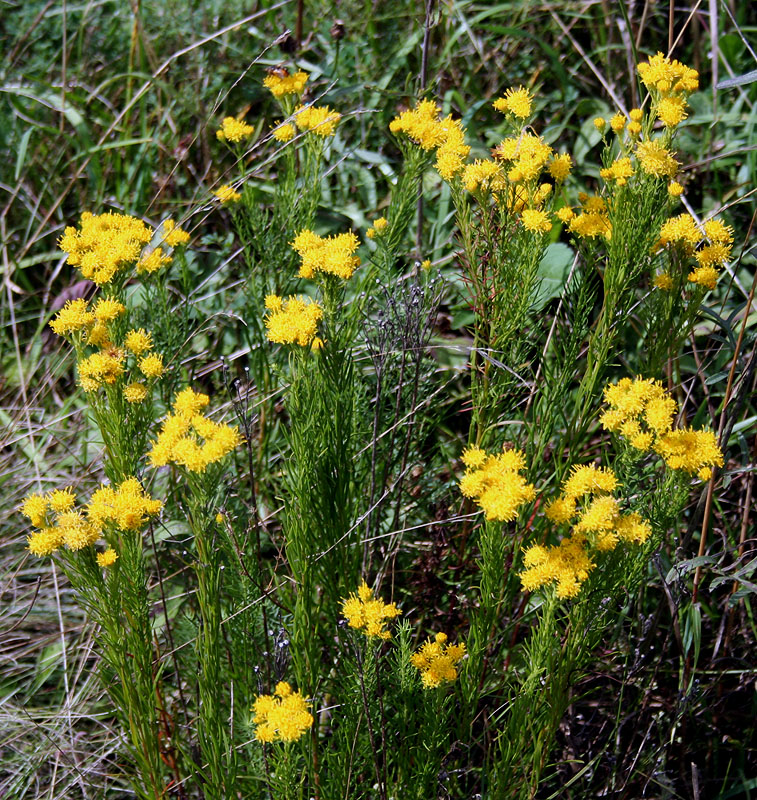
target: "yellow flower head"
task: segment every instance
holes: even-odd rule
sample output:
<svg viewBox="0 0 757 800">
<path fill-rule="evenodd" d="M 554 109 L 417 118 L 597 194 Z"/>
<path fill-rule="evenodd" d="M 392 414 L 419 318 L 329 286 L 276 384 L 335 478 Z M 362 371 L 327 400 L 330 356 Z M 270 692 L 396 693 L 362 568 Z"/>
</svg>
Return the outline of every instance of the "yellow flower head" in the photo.
<svg viewBox="0 0 757 800">
<path fill-rule="evenodd" d="M 440 147 L 448 138 L 448 132 L 441 118 L 441 108 L 434 102 L 430 100 L 421 100 L 414 109 L 401 112 L 390 124 L 390 131 L 395 134 L 402 133 L 424 150 L 434 150 Z"/>
<path fill-rule="evenodd" d="M 679 165 L 672 153 L 656 140 L 646 140 L 639 143 L 636 148 L 636 154 L 639 162 L 643 170 L 648 174 L 653 176 L 671 178 L 675 176 L 678 171 Z"/>
<path fill-rule="evenodd" d="M 96 558 L 98 565 L 103 568 L 109 568 L 114 564 L 118 557 L 118 555 L 114 549 L 109 547 L 103 552 L 97 553 Z"/>
<path fill-rule="evenodd" d="M 142 328 L 129 330 L 124 340 L 124 347 L 135 355 L 139 356 L 153 348 L 153 343 L 151 334 L 147 332 Z"/>
<path fill-rule="evenodd" d="M 214 192 L 214 196 L 222 203 L 237 203 L 241 198 L 241 194 L 234 189 L 231 185 L 222 185 Z"/>
<path fill-rule="evenodd" d="M 301 258 L 299 277 L 311 279 L 316 271 L 334 275 L 345 280 L 350 278 L 360 263 L 360 258 L 356 256 L 355 252 L 359 246 L 359 239 L 354 233 L 350 232 L 328 237 L 321 237 L 306 228 L 298 233 L 291 245 Z"/>
<path fill-rule="evenodd" d="M 659 51 L 646 62 L 639 64 L 637 68 L 643 83 L 650 91 L 654 91 L 666 96 L 673 94 L 681 94 L 685 95 L 697 90 L 699 85 L 697 72 L 676 60 L 672 60 Z"/>
<path fill-rule="evenodd" d="M 50 510 L 57 514 L 73 510 L 75 503 L 75 496 L 71 488 L 67 488 L 62 490 L 55 490 L 47 495 L 47 502 Z"/>
<path fill-rule="evenodd" d="M 52 330 L 58 335 L 63 336 L 86 330 L 95 324 L 95 315 L 87 307 L 87 301 L 82 298 L 74 300 L 69 300 L 49 324 Z"/>
<path fill-rule="evenodd" d="M 702 233 L 691 215 L 687 213 L 685 213 L 669 219 L 664 223 L 660 231 L 659 242 L 664 245 L 676 242 L 680 242 L 687 246 L 693 247 L 701 241 L 702 237 Z"/>
<path fill-rule="evenodd" d="M 585 206 L 583 211 L 579 214 L 574 214 L 570 219 L 568 226 L 568 230 L 575 234 L 584 238 L 591 239 L 601 236 L 608 240 L 612 237 L 612 224 L 609 216 L 602 202 L 602 207 L 595 210 L 591 210 Z"/>
<path fill-rule="evenodd" d="M 168 247 L 173 248 L 187 244 L 190 240 L 190 234 L 186 231 L 177 225 L 173 219 L 169 218 L 164 220 L 161 226 L 162 236 L 161 241 Z"/>
<path fill-rule="evenodd" d="M 119 316 L 125 313 L 126 309 L 124 305 L 115 299 L 107 297 L 101 297 L 94 306 L 93 310 L 95 317 L 98 322 L 106 323 L 114 320 Z"/>
<path fill-rule="evenodd" d="M 622 186 L 626 184 L 628 179 L 633 176 L 634 172 L 630 158 L 625 157 L 614 160 L 609 168 L 604 168 L 600 170 L 600 177 L 607 181 L 614 181 L 618 186 Z"/>
<path fill-rule="evenodd" d="M 137 382 L 132 382 L 124 388 L 124 397 L 130 404 L 138 404 L 144 401 L 148 394 L 148 389 L 144 384 Z"/>
<path fill-rule="evenodd" d="M 551 177 L 558 182 L 562 182 L 566 180 L 570 173 L 572 166 L 572 160 L 570 154 L 560 154 L 553 157 L 549 165 L 548 170 Z"/>
<path fill-rule="evenodd" d="M 573 465 L 570 476 L 563 482 L 562 491 L 564 496 L 570 500 L 575 500 L 586 495 L 603 494 L 612 492 L 616 489 L 618 482 L 614 472 L 609 468 L 602 468 L 591 465 Z"/>
<path fill-rule="evenodd" d="M 216 136 L 219 141 L 227 141 L 233 143 L 238 143 L 250 137 L 254 132 L 254 127 L 239 120 L 232 116 L 228 116 L 223 119 L 221 126 L 216 132 Z"/>
<path fill-rule="evenodd" d="M 460 482 L 460 490 L 464 496 L 472 498 L 484 512 L 487 520 L 510 521 L 516 518 L 520 506 L 534 499 L 536 490 L 520 473 L 525 467 L 525 458 L 523 453 L 517 450 L 507 450 L 495 455 L 484 454 L 477 448 L 464 451 L 463 459 L 470 464 Z"/>
<path fill-rule="evenodd" d="M 464 167 L 462 177 L 464 188 L 469 192 L 492 190 L 504 187 L 502 176 L 502 168 L 497 162 L 490 160 L 480 160 L 478 159 Z"/>
<path fill-rule="evenodd" d="M 259 742 L 270 743 L 276 741 L 292 742 L 297 740 L 312 727 L 314 719 L 308 708 L 308 699 L 299 692 L 294 692 L 289 684 L 282 681 L 277 684 L 273 695 L 261 695 L 256 699 L 253 709 L 255 715 L 253 720 L 256 726 L 255 737 Z"/>
<path fill-rule="evenodd" d="M 704 231 L 707 238 L 714 244 L 729 245 L 733 244 L 734 232 L 732 227 L 725 225 L 721 220 L 712 219 L 704 222 Z"/>
<path fill-rule="evenodd" d="M 186 417 L 191 418 L 200 413 L 209 405 L 209 396 L 203 393 L 195 392 L 191 387 L 187 387 L 177 394 L 173 401 L 172 408 L 176 414 Z"/>
<path fill-rule="evenodd" d="M 387 604 L 380 599 L 375 597 L 372 589 L 363 581 L 357 591 L 342 601 L 342 613 L 351 627 L 361 631 L 369 638 L 374 637 L 386 640 L 391 639 L 391 633 L 386 627 L 386 621 L 396 618 L 401 612 L 394 603 Z"/>
<path fill-rule="evenodd" d="M 686 108 L 686 101 L 681 97 L 664 97 L 659 100 L 655 107 L 655 112 L 659 120 L 668 128 L 674 128 L 687 117 Z"/>
<path fill-rule="evenodd" d="M 724 458 L 715 434 L 711 431 L 687 429 L 679 429 L 665 433 L 660 437 L 655 445 L 656 452 L 661 455 L 666 464 L 670 469 L 681 470 L 693 475 L 704 469 L 723 466 Z"/>
<path fill-rule="evenodd" d="M 653 284 L 655 287 L 664 291 L 667 291 L 671 289 L 673 285 L 673 280 L 670 274 L 664 272 L 656 275 L 653 280 Z"/>
<path fill-rule="evenodd" d="M 576 597 L 579 593 L 582 585 L 596 565 L 587 550 L 585 538 L 578 534 L 562 540 L 558 546 L 545 547 L 538 545 L 533 545 L 524 552 L 524 569 L 519 575 L 523 589 L 532 592 L 546 585 L 555 584 L 555 590 L 558 597 L 564 599 Z"/>
<path fill-rule="evenodd" d="M 274 139 L 282 143 L 286 143 L 293 139 L 296 133 L 295 126 L 290 123 L 278 123 L 276 127 L 273 129 L 271 134 Z"/>
<path fill-rule="evenodd" d="M 695 269 L 687 275 L 687 280 L 693 283 L 709 290 L 714 290 L 720 273 L 713 267 L 709 266 L 701 266 Z"/>
<path fill-rule="evenodd" d="M 29 552 L 38 557 L 42 557 L 50 555 L 63 545 L 62 531 L 57 526 L 49 528 L 45 528 L 30 535 L 27 539 L 27 548 Z"/>
<path fill-rule="evenodd" d="M 320 107 L 312 106 L 305 106 L 299 105 L 294 112 L 294 120 L 296 125 L 299 130 L 312 132 L 317 135 L 325 138 L 333 136 L 335 133 L 336 126 L 341 119 L 341 114 L 332 110 L 327 106 Z"/>
<path fill-rule="evenodd" d="M 98 347 L 103 350 L 108 350 L 114 347 L 107 324 L 99 322 L 96 322 L 90 330 L 86 339 L 86 343 L 93 346 Z"/>
<path fill-rule="evenodd" d="M 297 344 L 303 347 L 311 345 L 316 335 L 318 323 L 323 318 L 323 310 L 317 302 L 308 300 L 306 298 L 293 296 L 285 299 L 276 298 L 269 307 L 265 322 L 269 341 L 281 344 Z M 279 310 L 273 310 L 277 305 Z"/>
<path fill-rule="evenodd" d="M 494 101 L 493 106 L 495 110 L 505 113 L 510 113 L 514 116 L 520 119 L 525 119 L 530 115 L 533 101 L 533 96 L 525 87 L 518 87 L 517 89 L 511 88 L 507 89 L 503 97 L 501 97 Z"/>
<path fill-rule="evenodd" d="M 576 497 L 558 497 L 546 505 L 544 510 L 547 518 L 551 521 L 557 524 L 561 524 L 569 522 L 576 514 Z"/>
<path fill-rule="evenodd" d="M 463 170 L 466 159 L 470 152 L 470 146 L 465 144 L 465 131 L 460 120 L 453 120 L 451 115 L 439 122 L 440 130 L 444 138 L 441 144 L 437 147 L 435 167 L 444 181 L 450 182 Z"/>
<path fill-rule="evenodd" d="M 100 530 L 108 523 L 123 531 L 139 531 L 146 525 L 150 517 L 156 516 L 162 508 L 162 502 L 151 497 L 136 478 L 128 478 L 116 486 L 103 485 L 93 493 L 87 506 L 87 520 Z"/>
<path fill-rule="evenodd" d="M 625 116 L 621 113 L 616 113 L 610 120 L 610 126 L 613 131 L 618 134 L 624 130 L 627 121 Z"/>
<path fill-rule="evenodd" d="M 147 377 L 152 379 L 156 379 L 161 377 L 165 369 L 163 363 L 163 357 L 159 354 L 150 354 L 140 359 L 138 366 L 141 372 Z"/>
<path fill-rule="evenodd" d="M 33 525 L 40 528 L 44 526 L 49 505 L 49 501 L 45 496 L 38 494 L 31 494 L 25 498 L 21 508 L 21 513 L 28 518 Z"/>
<path fill-rule="evenodd" d="M 410 658 L 411 664 L 419 670 L 424 688 L 436 688 L 445 683 L 450 683 L 455 681 L 458 675 L 457 668 L 466 653 L 465 643 L 451 645 L 447 643 L 447 636 L 443 633 L 437 633 L 434 639 L 427 640 Z"/>
<path fill-rule="evenodd" d="M 552 223 L 547 213 L 543 211 L 535 209 L 524 209 L 522 213 L 521 218 L 524 228 L 529 231 L 537 233 L 548 233 L 552 228 Z"/>
<path fill-rule="evenodd" d="M 294 74 L 290 74 L 287 68 L 279 67 L 269 71 L 263 82 L 263 86 L 268 89 L 277 100 L 288 95 L 301 95 L 305 88 L 309 75 L 303 71 L 298 71 Z"/>
<path fill-rule="evenodd" d="M 113 385 L 124 372 L 125 351 L 117 348 L 113 348 L 106 351 L 97 352 L 78 362 L 79 382 L 85 392 L 94 392 L 104 385 Z"/>
<path fill-rule="evenodd" d="M 140 274 L 152 274 L 158 271 L 173 260 L 172 256 L 161 247 L 157 246 L 144 253 L 137 263 L 137 272 Z"/>
<path fill-rule="evenodd" d="M 71 551 L 76 551 L 93 544 L 101 535 L 100 528 L 92 524 L 79 510 L 71 510 L 59 514 L 52 529 L 40 531 L 41 536 L 37 534 L 32 535 L 29 540 L 29 550 L 34 553 L 33 544 L 38 546 L 42 541 L 51 546 L 57 539 L 57 544 L 50 552 L 64 545 Z"/>
</svg>

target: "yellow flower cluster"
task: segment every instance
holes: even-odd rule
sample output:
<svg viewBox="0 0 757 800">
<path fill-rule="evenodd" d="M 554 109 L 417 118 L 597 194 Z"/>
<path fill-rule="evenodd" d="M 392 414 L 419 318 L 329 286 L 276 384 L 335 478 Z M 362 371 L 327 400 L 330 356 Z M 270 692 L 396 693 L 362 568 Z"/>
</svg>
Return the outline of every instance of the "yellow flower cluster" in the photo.
<svg viewBox="0 0 757 800">
<path fill-rule="evenodd" d="M 147 247 L 156 232 L 137 218 L 124 214 L 108 212 L 99 216 L 86 212 L 81 216 L 79 229 L 68 226 L 58 243 L 61 250 L 68 253 L 67 263 L 78 267 L 83 276 L 99 285 L 108 284 L 130 264 L 136 263 L 138 273 L 153 273 L 172 261 L 172 256 L 159 245 L 171 248 L 189 243 L 189 235 L 170 219 L 164 220 L 161 226 L 162 236 L 159 244 L 153 247 Z"/>
<path fill-rule="evenodd" d="M 450 115 L 445 118 L 441 118 L 441 108 L 432 100 L 422 100 L 412 109 L 401 112 L 390 124 L 390 131 L 395 134 L 403 134 L 422 149 L 428 151 L 436 150 L 435 167 L 445 181 L 451 181 L 464 167 L 464 162 L 470 152 L 470 147 L 465 144 L 465 131 L 460 120 L 454 120 Z"/>
<path fill-rule="evenodd" d="M 287 123 L 278 123 L 272 131 L 273 138 L 282 143 L 286 143 L 293 139 L 296 133 L 294 125 Z"/>
<path fill-rule="evenodd" d="M 477 159 L 463 168 L 462 181 L 464 188 L 469 192 L 502 191 L 506 185 L 501 167 L 494 161 Z"/>
<path fill-rule="evenodd" d="M 298 71 L 291 75 L 287 68 L 280 67 L 275 69 L 270 70 L 263 81 L 263 86 L 268 89 L 277 100 L 288 95 L 301 95 L 305 88 L 309 75 L 303 71 Z"/>
<path fill-rule="evenodd" d="M 698 74 L 695 70 L 684 65 L 676 60 L 671 61 L 668 57 L 659 52 L 647 62 L 638 65 L 638 72 L 648 90 L 657 90 L 660 94 L 667 95 L 671 93 L 676 94 L 686 94 L 696 91 L 699 85 L 698 80 Z"/>
<path fill-rule="evenodd" d="M 297 127 L 301 131 L 308 131 L 324 138 L 333 136 L 335 134 L 336 126 L 341 119 L 341 114 L 332 110 L 327 106 L 318 107 L 299 105 L 294 112 L 294 121 Z"/>
<path fill-rule="evenodd" d="M 124 372 L 124 363 L 126 359 L 126 352 L 121 348 L 112 346 L 106 349 L 96 352 L 81 360 L 77 364 L 79 375 L 79 384 L 85 392 L 95 392 L 104 385 L 110 386 L 114 385 Z"/>
<path fill-rule="evenodd" d="M 552 183 L 544 182 L 542 176 L 549 177 L 557 184 L 566 180 L 572 168 L 572 160 L 569 154 L 557 154 L 540 136 L 523 129 L 518 135 L 505 138 L 492 151 L 493 159 L 477 160 L 464 166 L 461 177 L 464 188 L 470 192 L 493 193 L 499 203 L 515 214 L 521 214 L 521 222 L 526 230 L 536 233 L 544 233 L 551 230 L 552 224 L 550 215 L 542 207 L 553 191 Z M 516 107 L 520 113 L 512 115 L 519 119 L 526 110 L 524 92 L 530 97 L 525 89 L 516 90 L 495 102 L 495 106 L 504 112 Z"/>
<path fill-rule="evenodd" d="M 250 137 L 254 132 L 254 127 L 231 116 L 227 116 L 222 121 L 221 127 L 216 132 L 216 136 L 219 141 L 224 141 L 234 143 L 238 143 Z"/>
<path fill-rule="evenodd" d="M 146 332 L 143 328 L 129 330 L 124 339 L 124 344 L 125 348 L 135 355 L 140 356 L 153 348 L 153 342 L 151 334 Z"/>
<path fill-rule="evenodd" d="M 161 238 L 161 242 L 170 248 L 174 248 L 188 243 L 190 239 L 190 234 L 178 226 L 173 219 L 168 218 L 162 222 L 160 230 L 162 231 Z"/>
<path fill-rule="evenodd" d="M 525 184 L 536 181 L 553 158 L 554 153 L 551 147 L 538 135 L 523 131 L 519 136 L 506 138 L 491 151 L 495 159 L 502 162 L 508 179 L 511 183 L 521 183 Z M 565 166 L 570 164 L 568 160 L 563 159 L 558 174 L 565 175 Z"/>
<path fill-rule="evenodd" d="M 653 109 L 658 119 L 668 128 L 673 128 L 686 118 L 686 97 L 692 92 L 696 91 L 699 85 L 698 74 L 695 70 L 658 52 L 646 62 L 638 65 L 638 72 L 644 84 L 653 96 Z"/>
<path fill-rule="evenodd" d="M 507 89 L 504 95 L 493 102 L 494 109 L 502 113 L 510 113 L 514 116 L 520 119 L 525 119 L 530 115 L 533 101 L 533 96 L 525 87 L 518 87 L 517 89 L 511 88 Z"/>
<path fill-rule="evenodd" d="M 314 719 L 308 708 L 308 699 L 299 692 L 294 692 L 289 683 L 281 681 L 277 684 L 273 695 L 259 695 L 252 709 L 255 714 L 253 721 L 256 726 L 255 737 L 259 742 L 270 743 L 275 741 L 294 742 L 313 726 Z"/>
<path fill-rule="evenodd" d="M 186 388 L 177 395 L 173 403 L 173 412 L 166 417 L 149 454 L 150 464 L 155 467 L 173 464 L 184 468 L 191 472 L 205 472 L 209 465 L 220 461 L 240 444 L 242 440 L 236 427 L 214 422 L 200 413 L 208 405 L 209 399 L 207 395 L 195 392 L 190 388 Z"/>
<path fill-rule="evenodd" d="M 610 167 L 601 169 L 600 172 L 600 177 L 607 181 L 614 181 L 618 187 L 626 184 L 629 178 L 633 176 L 634 170 L 629 157 L 623 157 L 614 160 Z"/>
<path fill-rule="evenodd" d="M 350 627 L 360 630 L 368 637 L 375 637 L 385 640 L 391 639 L 391 633 L 385 626 L 387 620 L 391 620 L 399 616 L 401 612 L 394 603 L 387 604 L 380 599 L 375 597 L 372 589 L 363 581 L 356 593 L 351 593 L 348 598 L 342 601 L 342 614 L 347 620 Z"/>
<path fill-rule="evenodd" d="M 637 379 L 623 378 L 616 384 L 609 384 L 604 391 L 604 398 L 609 407 L 600 417 L 600 422 L 605 429 L 623 435 L 635 449 L 646 451 L 651 448 L 657 437 L 671 430 L 677 407 L 675 400 L 667 393 L 659 382 L 651 379 Z"/>
<path fill-rule="evenodd" d="M 620 152 L 610 165 L 600 170 L 600 176 L 612 186 L 619 187 L 625 186 L 633 176 L 640 172 L 646 175 L 671 181 L 668 186 L 669 195 L 674 198 L 682 193 L 682 186 L 674 180 L 680 165 L 669 145 L 675 127 L 686 118 L 686 96 L 698 87 L 698 77 L 695 71 L 659 54 L 638 67 L 639 74 L 652 95 L 652 112 L 665 126 L 665 132 L 657 138 L 651 138 L 649 132 L 654 124 L 650 116 L 645 123 L 645 113 L 640 107 L 631 109 L 627 117 L 618 111 L 609 121 L 597 117 L 593 123 L 603 136 L 608 126 L 618 137 Z M 647 138 L 642 137 L 642 131 L 647 131 Z"/>
<path fill-rule="evenodd" d="M 336 276 L 343 279 L 349 279 L 360 264 L 360 258 L 354 255 L 359 245 L 359 239 L 354 233 L 350 232 L 328 237 L 321 237 L 309 230 L 305 229 L 298 233 L 291 245 L 301 258 L 299 277 L 311 279 L 316 271 Z"/>
<path fill-rule="evenodd" d="M 67 227 L 58 244 L 61 250 L 68 254 L 67 263 L 78 268 L 83 277 L 100 285 L 110 283 L 116 274 L 128 265 L 137 261 L 144 246 L 149 243 L 153 235 L 153 230 L 140 220 L 129 215 L 111 212 L 97 215 L 86 212 L 81 215 L 79 228 Z"/>
<path fill-rule="evenodd" d="M 729 261 L 733 245 L 733 229 L 718 220 L 705 221 L 702 231 L 691 215 L 685 213 L 669 219 L 662 226 L 658 244 L 663 247 L 670 245 L 680 248 L 687 255 L 693 255 L 698 265 L 687 276 L 688 281 L 711 290 L 715 288 L 719 275 L 719 268 Z"/>
<path fill-rule="evenodd" d="M 72 551 L 80 550 L 95 543 L 103 535 L 103 531 L 109 523 L 117 530 L 138 530 L 147 522 L 148 518 L 157 514 L 162 506 L 161 501 L 152 499 L 144 490 L 136 478 L 128 478 L 115 489 L 103 486 L 94 493 L 86 507 L 86 514 L 75 508 L 76 498 L 71 489 L 55 490 L 46 495 L 32 494 L 25 499 L 21 511 L 39 530 L 28 537 L 28 550 L 36 556 L 50 555 L 63 546 Z M 96 557 L 100 566 L 111 566 L 118 556 L 110 548 Z"/>
<path fill-rule="evenodd" d="M 88 302 L 82 298 L 73 300 L 69 300 L 49 324 L 52 330 L 59 336 L 73 335 L 79 333 L 89 331 L 94 325 L 96 321 L 94 313 L 88 309 Z"/>
<path fill-rule="evenodd" d="M 151 274 L 158 271 L 164 266 L 172 261 L 172 257 L 159 246 L 154 248 L 146 250 L 137 263 L 137 272 L 141 274 Z"/>
<path fill-rule="evenodd" d="M 110 297 L 100 297 L 91 309 L 83 298 L 68 302 L 49 324 L 53 331 L 58 335 L 71 338 L 79 357 L 77 365 L 80 385 L 87 392 L 96 392 L 101 386 L 114 386 L 129 368 L 135 378 L 137 369 L 148 379 L 153 380 L 160 377 L 164 371 L 162 357 L 158 354 L 144 355 L 153 349 L 152 335 L 143 329 L 131 330 L 126 333 L 121 346 L 115 345 L 111 323 L 126 312 L 125 306 L 119 301 Z M 132 381 L 124 389 L 124 396 L 129 403 L 140 403 L 148 396 L 148 387 L 139 381 Z M 84 345 L 98 348 L 95 352 L 85 355 Z M 129 364 L 129 354 L 134 355 L 133 363 Z"/>
<path fill-rule="evenodd" d="M 643 140 L 638 143 L 635 153 L 642 170 L 649 175 L 661 178 L 674 178 L 680 166 L 673 153 L 658 140 Z"/>
<path fill-rule="evenodd" d="M 268 341 L 281 344 L 297 344 L 304 347 L 315 344 L 318 322 L 323 318 L 323 309 L 317 302 L 309 300 L 303 297 L 294 296 L 287 298 L 282 298 L 276 295 L 268 295 L 265 300 L 265 305 L 268 312 L 265 319 Z"/>
<path fill-rule="evenodd" d="M 547 518 L 555 524 L 571 524 L 572 533 L 553 548 L 534 544 L 524 552 L 524 570 L 520 576 L 524 589 L 531 591 L 548 584 L 555 583 L 558 597 L 565 598 L 576 596 L 589 573 L 596 565 L 591 553 L 592 549 L 601 552 L 614 550 L 621 541 L 640 545 L 651 536 L 651 526 L 635 512 L 623 514 L 617 499 L 610 494 L 619 486 L 613 470 L 598 468 L 593 465 L 575 465 L 561 487 L 561 494 L 544 508 Z"/>
<path fill-rule="evenodd" d="M 686 471 L 690 474 L 695 474 L 702 480 L 709 480 L 712 475 L 712 466 L 722 467 L 724 462 L 723 453 L 719 446 L 715 433 L 711 431 L 687 429 L 677 429 L 661 435 L 653 448 L 661 456 L 669 468 Z"/>
<path fill-rule="evenodd" d="M 577 215 L 570 209 L 561 209 L 558 215 L 563 221 L 568 223 L 569 230 L 579 236 L 585 238 L 602 237 L 609 241 L 612 236 L 612 224 L 610 220 L 607 202 L 599 196 L 589 196 L 582 192 L 578 195 L 581 206 L 581 211 Z"/>
<path fill-rule="evenodd" d="M 150 517 L 157 515 L 163 506 L 161 501 L 150 497 L 136 478 L 129 478 L 118 485 L 117 489 L 104 485 L 94 492 L 87 506 L 87 518 L 101 529 L 109 522 L 121 531 L 133 531 L 142 529 Z"/>
<path fill-rule="evenodd" d="M 447 635 L 441 632 L 436 634 L 434 640 L 428 639 L 410 659 L 411 664 L 419 670 L 423 684 L 425 688 L 435 688 L 445 683 L 450 683 L 455 681 L 457 677 L 457 666 L 466 654 L 466 648 L 463 643 L 452 645 L 447 644 Z"/>
<path fill-rule="evenodd" d="M 685 429 L 673 429 L 673 421 L 678 409 L 675 400 L 654 380 L 623 378 L 616 384 L 605 387 L 604 397 L 609 407 L 599 418 L 603 428 L 626 437 L 634 448 L 647 452 L 654 452 L 661 456 L 669 468 L 697 475 L 702 480 L 708 480 L 712 474 L 712 466 L 722 467 L 724 462 L 723 454 L 712 431 Z"/>
<path fill-rule="evenodd" d="M 556 546 L 531 545 L 524 553 L 524 570 L 519 576 L 524 590 L 532 592 L 546 585 L 555 583 L 557 596 L 563 599 L 577 596 L 583 583 L 588 577 L 590 571 L 596 566 L 585 547 L 580 537 L 566 537 Z"/>
<path fill-rule="evenodd" d="M 237 203 L 241 198 L 241 194 L 236 191 L 231 185 L 223 185 L 214 192 L 215 197 L 222 203 Z"/>
<path fill-rule="evenodd" d="M 510 521 L 516 518 L 518 507 L 534 499 L 536 490 L 520 473 L 525 467 L 525 458 L 523 452 L 516 450 L 507 450 L 495 455 L 488 454 L 480 447 L 472 446 L 463 451 L 462 460 L 467 469 L 460 482 L 460 488 L 463 495 L 474 499 L 485 513 L 487 520 Z"/>
<path fill-rule="evenodd" d="M 421 100 L 414 109 L 409 109 L 402 112 L 390 123 L 389 130 L 395 135 L 401 133 L 405 135 L 412 141 L 426 151 L 436 150 L 444 143 L 447 137 L 447 132 L 441 117 L 441 109 L 433 100 Z"/>
</svg>

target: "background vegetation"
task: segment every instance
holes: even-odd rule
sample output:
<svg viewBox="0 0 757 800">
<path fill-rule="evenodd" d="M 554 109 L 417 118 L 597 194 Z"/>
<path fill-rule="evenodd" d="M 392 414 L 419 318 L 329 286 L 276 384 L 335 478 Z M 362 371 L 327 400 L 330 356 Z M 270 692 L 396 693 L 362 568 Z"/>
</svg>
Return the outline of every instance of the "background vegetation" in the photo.
<svg viewBox="0 0 757 800">
<path fill-rule="evenodd" d="M 277 113 L 261 82 L 265 68 L 289 59 L 314 76 L 328 103 L 350 112 L 350 136 L 335 139 L 316 217 L 336 230 L 365 229 L 385 206 L 401 166 L 401 154 L 386 134 L 389 122 L 423 88 L 465 123 L 471 140 L 490 146 L 499 118 L 489 102 L 508 86 L 524 84 L 536 90 L 544 136 L 571 141 L 578 187 L 596 189 L 598 152 L 590 121 L 611 114 L 618 96 L 629 106 L 639 101 L 634 65 L 644 55 L 667 49 L 700 72 L 700 88 L 677 144 L 691 207 L 707 214 L 719 209 L 736 231 L 736 264 L 708 300 L 693 335 L 684 343 L 675 378 L 690 421 L 730 432 L 725 473 L 711 507 L 705 493 L 693 495 L 673 536 L 651 560 L 638 596 L 619 602 L 618 628 L 576 687 L 557 734 L 557 746 L 538 796 L 748 798 L 757 792 L 754 579 L 755 343 L 753 220 L 757 179 L 757 82 L 728 80 L 755 71 L 757 16 L 749 3 L 682 4 L 578 2 L 343 2 L 265 3 L 155 0 L 4 4 L 0 24 L 0 240 L 3 283 L 0 298 L 0 526 L 3 541 L 0 704 L 0 797 L 130 797 L 110 702 L 95 678 L 97 636 L 61 573 L 52 563 L 28 557 L 18 505 L 30 490 L 81 483 L 89 491 L 101 476 L 90 469 L 102 445 L 76 390 L 69 351 L 46 327 L 51 315 L 81 290 L 55 242 L 83 210 L 120 209 L 156 225 L 169 214 L 194 234 L 183 277 L 170 302 L 177 313 L 172 360 L 188 379 L 226 404 L 245 402 L 249 349 L 244 337 L 246 262 L 226 216 L 210 206 L 210 192 L 235 175 L 214 134 L 222 116 L 244 114 L 261 138 Z M 432 620 L 452 636 L 465 638 L 476 566 L 454 470 L 468 431 L 470 387 L 466 371 L 472 314 L 460 273 L 449 194 L 423 206 L 421 232 L 408 235 L 406 270 L 421 256 L 439 268 L 438 303 L 429 345 L 443 390 L 419 415 L 417 437 L 431 454 L 425 467 L 409 474 L 405 488 L 418 516 L 434 523 L 401 541 L 402 597 L 411 598 L 417 619 Z M 247 182 L 263 200 L 271 193 L 273 166 L 262 158 Z M 166 612 L 179 630 L 192 598 L 180 592 L 167 598 Z M 698 556 L 704 513 L 711 524 L 703 555 Z M 545 312 L 556 317 L 560 285 Z M 185 531 L 172 529 L 165 537 L 178 542 Z M 627 350 L 633 352 L 634 326 L 630 325 Z M 459 784 L 481 791 L 474 777 Z M 183 569 L 179 552 L 171 566 Z"/>
</svg>

